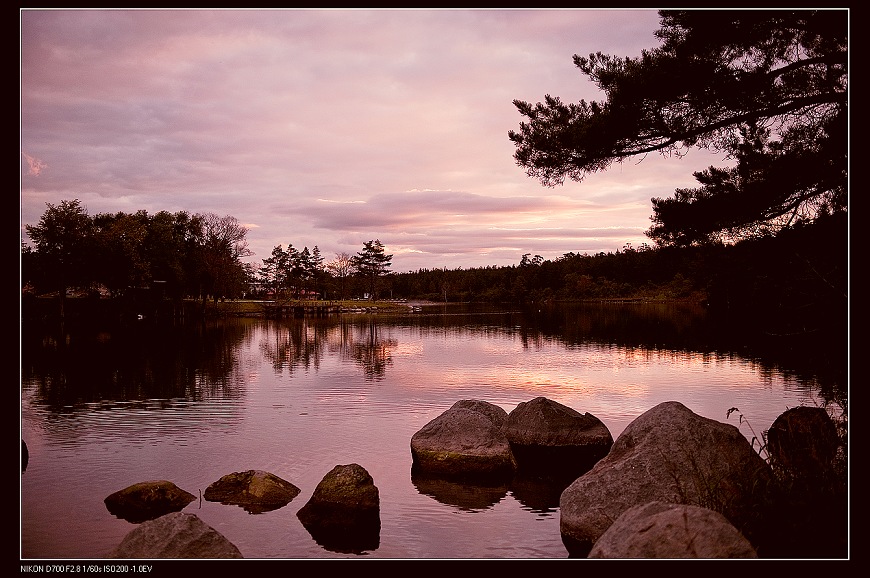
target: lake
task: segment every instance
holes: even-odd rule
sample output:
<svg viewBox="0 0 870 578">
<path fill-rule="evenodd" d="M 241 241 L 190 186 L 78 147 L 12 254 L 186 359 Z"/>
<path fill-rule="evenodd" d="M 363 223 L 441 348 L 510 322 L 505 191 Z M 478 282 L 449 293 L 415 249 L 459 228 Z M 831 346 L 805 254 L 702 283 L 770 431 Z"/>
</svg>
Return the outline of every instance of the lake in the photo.
<svg viewBox="0 0 870 578">
<path fill-rule="evenodd" d="M 63 328 L 24 325 L 21 338 L 21 435 L 29 447 L 30 463 L 21 476 L 21 559 L 91 559 L 104 557 L 136 526 L 107 512 L 104 497 L 137 482 L 164 479 L 199 497 L 185 508 L 231 540 L 247 559 L 357 558 L 567 558 L 559 531 L 558 489 L 529 487 L 488 488 L 412 480 L 410 442 L 413 434 L 460 399 L 481 399 L 510 410 L 540 395 L 599 418 L 616 438 L 634 418 L 661 402 L 676 400 L 703 416 L 738 426 L 750 442 L 790 406 L 823 405 L 846 390 L 846 368 L 838 363 L 815 374 L 804 356 L 766 356 L 744 335 L 713 320 L 699 307 L 653 304 L 520 307 L 429 305 L 401 314 L 361 313 L 281 320 L 242 318 L 182 323 L 135 320 L 122 324 L 69 324 Z M 381 528 L 378 547 L 359 553 L 338 552 L 318 544 L 295 517 L 323 476 L 338 464 L 363 465 L 379 488 Z M 199 499 L 207 486 L 225 474 L 252 469 L 266 470 L 296 485 L 302 492 L 284 508 L 258 514 Z"/>
</svg>

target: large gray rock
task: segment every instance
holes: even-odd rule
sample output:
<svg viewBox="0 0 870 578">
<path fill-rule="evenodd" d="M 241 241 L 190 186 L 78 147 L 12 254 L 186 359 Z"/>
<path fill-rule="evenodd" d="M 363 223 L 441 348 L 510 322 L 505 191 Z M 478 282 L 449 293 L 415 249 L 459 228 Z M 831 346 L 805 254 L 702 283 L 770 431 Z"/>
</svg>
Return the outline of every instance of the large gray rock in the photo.
<svg viewBox="0 0 870 578">
<path fill-rule="evenodd" d="M 171 512 L 178 512 L 196 499 L 194 495 L 179 488 L 171 482 L 162 480 L 137 483 L 105 497 L 104 502 L 109 512 L 118 517 L 134 523 L 139 523 L 157 518 Z"/>
<path fill-rule="evenodd" d="M 504 431 L 519 468 L 525 472 L 536 472 L 540 474 L 558 474 L 573 478 L 589 470 L 594 464 L 608 453 L 613 443 L 612 435 L 606 426 L 596 417 L 588 413 L 583 414 L 569 407 L 545 397 L 538 397 L 526 402 L 520 403 L 508 416 Z"/>
<path fill-rule="evenodd" d="M 261 513 L 274 510 L 283 507 L 300 493 L 300 489 L 291 483 L 271 473 L 258 470 L 250 470 L 242 472 L 236 472 L 223 476 L 218 480 L 207 487 L 203 495 L 206 500 L 228 504 L 238 505 L 250 513 Z"/>
<path fill-rule="evenodd" d="M 456 401 L 451 408 L 456 409 L 462 408 L 476 411 L 485 415 L 490 419 L 497 428 L 503 428 L 508 418 L 508 413 L 501 407 L 492 403 L 481 400 L 470 399 Z"/>
<path fill-rule="evenodd" d="M 379 492 L 370 474 L 359 464 L 337 465 L 318 484 L 308 502 L 297 512 L 297 516 L 316 542 L 325 548 L 336 552 L 357 553 L 377 549 L 379 545 L 380 524 L 379 507 Z"/>
<path fill-rule="evenodd" d="M 122 541 L 110 554 L 109 558 L 131 558 L 135 559 L 166 558 L 197 558 L 210 559 L 239 558 L 243 557 L 238 548 L 217 531 L 203 522 L 195 514 L 174 512 L 143 523 L 127 534 Z"/>
<path fill-rule="evenodd" d="M 477 400 L 461 400 L 427 424 L 412 436 L 410 442 L 414 473 L 451 480 L 503 480 L 509 478 L 515 469 L 515 463 L 509 443 L 502 430 L 502 426 L 507 418 L 507 412 L 494 404 Z"/>
<path fill-rule="evenodd" d="M 702 506 L 720 512 L 749 539 L 761 556 L 758 540 L 764 540 L 763 526 L 774 498 L 774 478 L 770 468 L 736 427 L 697 415 L 679 402 L 664 402 L 649 410 L 630 423 L 614 443 L 609 454 L 565 489 L 560 497 L 560 529 L 563 541 L 571 556 L 587 557 L 593 545 L 620 515 L 633 506 L 655 501 Z"/>
<path fill-rule="evenodd" d="M 721 514 L 712 510 L 691 505 L 651 502 L 631 507 L 621 514 L 596 542 L 589 554 L 590 558 L 757 558 L 757 553 L 747 539 Z"/>
</svg>

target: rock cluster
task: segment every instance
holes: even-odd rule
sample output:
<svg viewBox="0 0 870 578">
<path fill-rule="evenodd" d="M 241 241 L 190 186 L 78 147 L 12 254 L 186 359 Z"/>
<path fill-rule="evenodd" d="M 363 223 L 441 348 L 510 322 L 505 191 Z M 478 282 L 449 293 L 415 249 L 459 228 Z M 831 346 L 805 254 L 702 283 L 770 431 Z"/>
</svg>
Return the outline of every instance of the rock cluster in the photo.
<svg viewBox="0 0 870 578">
<path fill-rule="evenodd" d="M 723 513 L 730 522 L 750 539 L 761 538 L 763 523 L 774 500 L 775 479 L 770 468 L 736 427 L 697 415 L 679 402 L 665 402 L 654 407 L 631 422 L 617 439 L 608 455 L 564 490 L 560 499 L 560 529 L 563 541 L 572 557 L 586 557 L 596 542 L 619 516 L 632 507 L 654 502 L 700 506 Z"/>
<path fill-rule="evenodd" d="M 129 533 L 112 553 L 110 557 L 171 558 L 241 558 L 239 550 L 221 534 L 201 521 L 196 515 L 178 512 L 195 498 L 168 481 L 138 483 L 106 497 L 105 502 L 110 512 L 140 525 Z M 380 531 L 379 492 L 370 474 L 359 464 L 338 465 L 323 477 L 309 500 L 297 513 L 299 519 L 315 540 L 325 548 L 339 552 L 360 553 L 378 548 Z M 249 470 L 225 475 L 207 487 L 205 494 L 206 500 L 240 506 L 252 513 L 260 513 L 283 507 L 300 493 L 299 487 L 270 473 L 258 470 Z"/>
<path fill-rule="evenodd" d="M 717 558 L 798 557 L 818 551 L 825 557 L 842 557 L 845 541 L 839 531 L 819 539 L 816 523 L 830 529 L 849 513 L 829 504 L 840 494 L 813 493 L 811 497 L 784 496 L 783 480 L 792 491 L 829 478 L 838 446 L 837 432 L 823 408 L 796 408 L 781 415 L 768 432 L 771 468 L 736 427 L 695 414 L 679 402 L 663 402 L 639 416 L 613 441 L 609 431 L 597 418 L 541 397 L 520 404 L 511 412 L 482 400 L 460 400 L 411 437 L 412 481 L 420 492 L 465 510 L 490 508 L 509 492 L 526 505 L 527 496 L 541 496 L 535 486 L 546 479 L 550 488 L 556 487 L 555 503 L 540 504 L 541 509 L 559 509 L 561 537 L 570 557 L 615 558 Z M 236 547 L 194 515 L 179 512 L 196 498 L 166 480 L 132 485 L 104 499 L 110 513 L 139 524 L 112 553 L 112 557 L 153 558 L 207 558 L 242 557 Z M 331 551 L 360 554 L 380 547 L 380 494 L 369 472 L 356 463 L 336 466 L 324 477 L 296 516 L 318 544 Z M 260 469 L 227 474 L 206 488 L 206 500 L 238 505 L 255 514 L 285 506 L 300 493 L 299 487 Z M 571 478 L 552 487 L 550 475 L 555 470 Z M 818 497 L 822 507 L 808 503 Z"/>
<path fill-rule="evenodd" d="M 587 470 L 607 453 L 613 442 L 610 432 L 600 420 L 588 413 L 584 414 L 545 397 L 539 397 L 527 402 L 522 402 L 509 414 L 499 406 L 480 400 L 461 400 L 421 428 L 410 438 L 414 474 L 419 478 L 432 477 L 448 480 L 467 480 L 493 482 L 509 480 L 516 472 L 540 475 L 560 474 L 575 477 Z"/>
</svg>

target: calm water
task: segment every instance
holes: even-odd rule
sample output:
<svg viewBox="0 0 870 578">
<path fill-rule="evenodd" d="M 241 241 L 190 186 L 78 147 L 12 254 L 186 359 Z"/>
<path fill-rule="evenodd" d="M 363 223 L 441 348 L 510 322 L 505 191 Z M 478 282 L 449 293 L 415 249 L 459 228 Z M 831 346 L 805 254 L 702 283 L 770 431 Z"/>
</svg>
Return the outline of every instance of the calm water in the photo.
<svg viewBox="0 0 870 578">
<path fill-rule="evenodd" d="M 463 306 L 435 306 L 404 315 L 362 314 L 278 321 L 239 319 L 169 326 L 143 322 L 114 327 L 22 329 L 21 430 L 30 450 L 30 464 L 21 477 L 21 558 L 103 558 L 135 525 L 110 515 L 102 500 L 111 493 L 140 481 L 166 479 L 195 495 L 227 473 L 252 469 L 267 470 L 297 485 L 302 493 L 283 509 L 251 515 L 239 507 L 196 500 L 186 508 L 227 537 L 248 558 L 566 558 L 559 532 L 558 489 L 524 486 L 491 489 L 411 480 L 410 437 L 459 399 L 483 399 L 510 411 L 519 403 L 542 395 L 603 420 L 615 439 L 634 418 L 662 401 L 677 400 L 701 415 L 738 426 L 750 438 L 790 406 L 823 404 L 820 393 L 846 384 L 819 384 L 812 375 L 770 362 L 738 343 L 722 347 L 722 332 L 697 311 L 669 306 L 560 307 L 525 311 Z M 358 463 L 369 471 L 380 493 L 381 530 L 379 548 L 360 554 L 337 553 L 316 543 L 295 516 L 323 476 L 337 464 Z M 745 423 L 727 411 L 738 407 Z"/>
</svg>

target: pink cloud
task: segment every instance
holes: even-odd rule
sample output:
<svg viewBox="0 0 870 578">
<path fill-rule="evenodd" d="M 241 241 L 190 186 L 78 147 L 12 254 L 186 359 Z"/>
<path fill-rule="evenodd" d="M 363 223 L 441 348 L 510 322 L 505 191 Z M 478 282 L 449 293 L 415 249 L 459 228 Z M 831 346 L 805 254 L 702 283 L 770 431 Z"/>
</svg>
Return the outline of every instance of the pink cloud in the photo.
<svg viewBox="0 0 870 578">
<path fill-rule="evenodd" d="M 35 223 L 47 203 L 78 197 L 90 212 L 183 210 L 233 215 L 247 224 L 255 261 L 269 255 L 275 245 L 317 246 L 326 254 L 358 250 L 362 242 L 379 237 L 396 254 L 396 270 L 426 266 L 433 258 L 446 267 L 516 263 L 525 251 L 554 258 L 568 251 L 616 250 L 629 241 L 638 246 L 649 223 L 650 199 L 693 184 L 692 170 L 710 165 L 653 158 L 623 165 L 557 189 L 545 189 L 516 166 L 507 133 L 522 120 L 511 100 L 539 101 L 548 93 L 569 101 L 600 98 L 596 88 L 577 71 L 571 56 L 597 50 L 631 57 L 655 44 L 656 12 L 647 10 L 183 10 L 25 10 L 21 12 L 21 125 L 22 223 Z"/>
<path fill-rule="evenodd" d="M 47 164 L 41 160 L 37 158 L 31 156 L 24 152 L 20 153 L 22 154 L 26 161 L 28 165 L 28 170 L 26 174 L 33 176 L 39 176 L 42 171 L 47 168 Z"/>
</svg>

